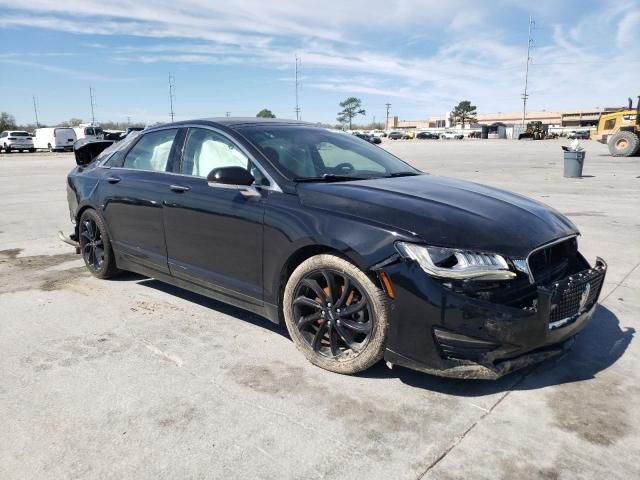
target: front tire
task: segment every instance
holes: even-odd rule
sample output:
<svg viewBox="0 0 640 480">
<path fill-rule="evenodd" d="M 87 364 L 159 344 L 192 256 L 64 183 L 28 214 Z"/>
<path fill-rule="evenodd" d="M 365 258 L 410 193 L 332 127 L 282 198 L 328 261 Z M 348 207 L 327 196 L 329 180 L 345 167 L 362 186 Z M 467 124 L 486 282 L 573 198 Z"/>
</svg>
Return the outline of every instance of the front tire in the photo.
<svg viewBox="0 0 640 480">
<path fill-rule="evenodd" d="M 87 268 L 93 276 L 102 279 L 106 279 L 111 278 L 117 275 L 119 271 L 115 263 L 115 257 L 105 223 L 101 216 L 94 209 L 88 209 L 83 212 L 78 227 L 79 244 L 84 261 Z"/>
<path fill-rule="evenodd" d="M 627 157 L 635 155 L 640 148 L 640 140 L 635 133 L 628 131 L 619 131 L 610 138 L 608 142 L 609 152 L 615 157 Z"/>
<path fill-rule="evenodd" d="M 287 282 L 284 293 L 283 308 L 286 326 L 296 346 L 311 363 L 324 369 L 341 374 L 354 374 L 368 369 L 383 357 L 388 329 L 388 306 L 386 293 L 362 271 L 347 260 L 331 254 L 321 254 L 308 259 L 296 268 Z"/>
</svg>

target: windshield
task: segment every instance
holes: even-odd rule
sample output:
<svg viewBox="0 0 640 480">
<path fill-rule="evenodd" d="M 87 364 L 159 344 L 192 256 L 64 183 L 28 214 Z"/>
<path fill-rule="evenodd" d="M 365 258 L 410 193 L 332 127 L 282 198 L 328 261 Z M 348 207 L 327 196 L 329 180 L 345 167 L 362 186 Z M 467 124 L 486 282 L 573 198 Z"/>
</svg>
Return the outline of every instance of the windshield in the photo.
<svg viewBox="0 0 640 480">
<path fill-rule="evenodd" d="M 10 136 L 19 137 L 25 137 L 30 136 L 27 132 L 21 131 L 15 131 L 9 133 Z"/>
<path fill-rule="evenodd" d="M 361 179 L 387 177 L 403 173 L 416 174 L 421 173 L 386 151 L 367 142 L 353 135 L 338 133 L 316 127 L 292 126 L 255 125 L 236 129 L 243 135 L 288 178 L 295 180 L 333 178 L 340 176 L 340 180 Z"/>
</svg>

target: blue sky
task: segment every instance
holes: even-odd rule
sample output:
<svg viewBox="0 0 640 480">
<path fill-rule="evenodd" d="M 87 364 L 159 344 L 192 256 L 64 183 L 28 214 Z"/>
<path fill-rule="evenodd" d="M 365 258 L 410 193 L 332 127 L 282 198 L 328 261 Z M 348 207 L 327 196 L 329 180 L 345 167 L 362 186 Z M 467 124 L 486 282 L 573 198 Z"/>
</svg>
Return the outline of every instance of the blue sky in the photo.
<svg viewBox="0 0 640 480">
<path fill-rule="evenodd" d="M 594 1 L 539 0 L 532 2 L 509 0 L 442 1 L 420 0 L 351 1 L 261 0 L 226 1 L 210 0 L 64 0 L 31 0 L 24 2 L 0 0 L 0 110 L 12 113 L 20 123 L 34 122 L 32 95 L 37 97 L 41 122 L 52 124 L 74 117 L 90 120 L 89 86 L 96 90 L 96 120 L 168 121 L 169 108 L 167 78 L 170 71 L 176 81 L 175 111 L 178 119 L 225 115 L 252 116 L 262 108 L 269 108 L 280 118 L 295 118 L 294 55 L 302 57 L 300 99 L 302 119 L 334 123 L 339 102 L 348 96 L 361 97 L 368 119 L 384 119 L 386 102 L 392 103 L 391 114 L 404 119 L 418 119 L 444 113 L 460 100 L 470 99 L 481 112 L 516 111 L 521 109 L 529 14 L 535 17 L 533 60 L 530 70 L 530 110 L 624 105 L 627 97 L 640 95 L 640 61 L 636 52 L 640 41 L 640 0 Z"/>
</svg>

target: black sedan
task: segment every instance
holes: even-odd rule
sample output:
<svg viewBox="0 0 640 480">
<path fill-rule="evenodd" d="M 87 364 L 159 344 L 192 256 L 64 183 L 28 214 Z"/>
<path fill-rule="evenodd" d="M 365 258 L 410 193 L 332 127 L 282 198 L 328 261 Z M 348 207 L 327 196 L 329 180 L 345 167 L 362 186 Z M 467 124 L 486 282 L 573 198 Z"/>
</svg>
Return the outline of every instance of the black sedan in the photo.
<svg viewBox="0 0 640 480">
<path fill-rule="evenodd" d="M 591 266 L 578 250 L 578 230 L 569 220 L 551 208 L 525 197 L 482 185 L 423 173 L 383 150 L 351 136 L 296 121 L 225 118 L 163 124 L 132 135 L 100 152 L 109 142 L 77 144 L 77 166 L 68 176 L 68 198 L 74 230 L 67 242 L 75 243 L 90 272 L 98 278 L 111 278 L 126 269 L 250 310 L 286 327 L 299 350 L 314 364 L 335 372 L 350 374 L 361 371 L 381 360 L 440 375 L 470 378 L 496 378 L 510 371 L 563 353 L 594 313 L 607 267 L 600 258 Z"/>
<path fill-rule="evenodd" d="M 420 132 L 416 134 L 416 139 L 437 139 L 441 138 L 437 134 L 429 132 Z"/>
<path fill-rule="evenodd" d="M 354 131 L 353 135 L 370 143 L 375 144 L 379 144 L 381 143 L 381 139 L 372 135 L 363 133 L 355 132 Z"/>
</svg>

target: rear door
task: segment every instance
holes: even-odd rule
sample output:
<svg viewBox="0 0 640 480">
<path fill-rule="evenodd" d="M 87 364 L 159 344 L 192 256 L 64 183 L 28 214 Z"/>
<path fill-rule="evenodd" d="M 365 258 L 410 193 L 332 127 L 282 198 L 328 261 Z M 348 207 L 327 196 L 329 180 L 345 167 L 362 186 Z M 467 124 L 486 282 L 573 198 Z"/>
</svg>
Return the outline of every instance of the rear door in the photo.
<svg viewBox="0 0 640 480">
<path fill-rule="evenodd" d="M 75 131 L 71 128 L 57 128 L 54 130 L 55 144 L 55 148 L 71 148 L 76 140 L 76 136 Z"/>
<path fill-rule="evenodd" d="M 258 184 L 264 183 L 261 173 L 238 144 L 221 132 L 203 128 L 190 128 L 186 137 L 181 161 L 175 174 L 171 174 L 171 184 L 166 194 L 164 214 L 168 259 L 171 275 L 216 291 L 234 299 L 261 305 L 263 296 L 262 266 L 265 196 L 245 198 L 236 187 L 227 185 L 210 186 L 205 178 L 215 168 L 229 166 L 239 166 L 250 171 Z"/>
<path fill-rule="evenodd" d="M 120 167 L 112 167 L 104 176 L 100 186 L 104 204 L 104 214 L 118 259 L 143 266 L 148 269 L 162 273 L 169 273 L 164 235 L 163 218 L 163 199 L 166 195 L 169 187 L 169 180 L 166 172 L 170 165 L 170 161 L 176 147 L 177 128 L 168 128 L 149 132 L 143 135 L 125 155 Z"/>
</svg>

